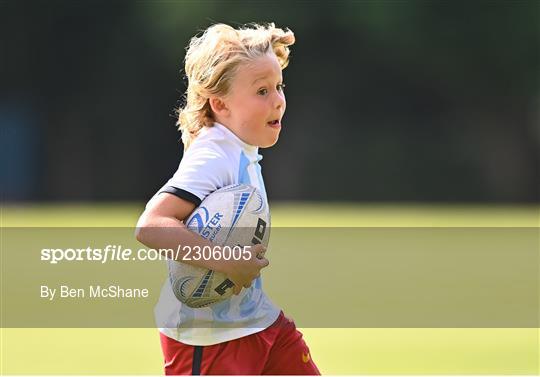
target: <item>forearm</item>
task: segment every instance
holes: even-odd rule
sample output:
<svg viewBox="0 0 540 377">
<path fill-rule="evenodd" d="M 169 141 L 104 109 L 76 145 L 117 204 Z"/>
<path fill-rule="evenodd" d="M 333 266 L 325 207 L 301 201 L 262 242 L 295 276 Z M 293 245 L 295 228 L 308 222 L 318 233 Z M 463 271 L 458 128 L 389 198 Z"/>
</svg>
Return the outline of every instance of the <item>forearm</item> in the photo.
<svg viewBox="0 0 540 377">
<path fill-rule="evenodd" d="M 177 261 L 195 266 L 222 272 L 226 273 L 226 261 L 200 258 L 200 260 L 193 260 L 193 258 L 188 258 L 184 259 L 187 253 L 195 247 L 215 247 L 216 245 L 197 234 L 191 231 L 178 219 L 167 217 L 159 217 L 145 218 L 143 214 L 138 224 L 136 234 L 137 240 L 147 246 L 157 250 L 161 249 L 165 250 L 170 249 L 174 250 L 173 256 Z M 172 255 L 165 255 L 170 258 Z"/>
</svg>

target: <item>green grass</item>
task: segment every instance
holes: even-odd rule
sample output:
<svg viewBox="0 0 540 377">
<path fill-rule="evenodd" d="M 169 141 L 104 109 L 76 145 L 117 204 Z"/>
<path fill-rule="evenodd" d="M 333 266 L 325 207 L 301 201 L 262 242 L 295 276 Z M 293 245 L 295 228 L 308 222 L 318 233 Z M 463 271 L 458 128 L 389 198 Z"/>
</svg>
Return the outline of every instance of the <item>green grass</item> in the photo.
<svg viewBox="0 0 540 377">
<path fill-rule="evenodd" d="M 324 374 L 539 374 L 539 329 L 310 329 L 302 330 L 311 350 L 313 358 Z M 112 374 L 162 374 L 162 360 L 157 329 L 2 329 L 0 370 L 1 374 L 77 374 L 81 375 Z M 365 226 L 380 227 L 421 226 L 505 227 L 510 226 L 539 227 L 538 207 L 518 206 L 482 206 L 372 205 L 279 203 L 272 206 L 273 226 Z M 143 205 L 80 204 L 76 205 L 61 205 L 3 206 L 1 219 L 2 226 L 134 226 Z"/>
</svg>

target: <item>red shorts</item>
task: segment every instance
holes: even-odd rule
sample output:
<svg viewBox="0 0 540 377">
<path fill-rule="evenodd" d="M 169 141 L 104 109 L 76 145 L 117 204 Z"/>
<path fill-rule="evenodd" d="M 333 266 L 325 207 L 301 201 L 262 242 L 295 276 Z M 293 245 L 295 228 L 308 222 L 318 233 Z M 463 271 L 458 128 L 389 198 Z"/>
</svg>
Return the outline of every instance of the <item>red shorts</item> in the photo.
<svg viewBox="0 0 540 377">
<path fill-rule="evenodd" d="M 285 317 L 282 311 L 277 320 L 268 328 L 260 332 L 226 342 L 208 346 L 192 346 L 179 342 L 160 333 L 161 343 L 165 361 L 165 375 L 321 375 L 311 357 L 309 349 L 304 341 L 301 333 L 297 330 L 293 321 Z"/>
</svg>

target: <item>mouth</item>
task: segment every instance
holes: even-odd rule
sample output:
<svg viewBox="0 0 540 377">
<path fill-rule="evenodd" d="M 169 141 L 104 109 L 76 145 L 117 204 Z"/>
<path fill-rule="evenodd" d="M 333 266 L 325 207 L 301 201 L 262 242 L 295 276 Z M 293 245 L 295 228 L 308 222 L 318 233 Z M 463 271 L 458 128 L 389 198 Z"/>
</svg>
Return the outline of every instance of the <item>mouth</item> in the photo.
<svg viewBox="0 0 540 377">
<path fill-rule="evenodd" d="M 281 123 L 279 119 L 277 119 L 267 122 L 267 125 L 273 128 L 279 128 L 281 127 Z"/>
</svg>

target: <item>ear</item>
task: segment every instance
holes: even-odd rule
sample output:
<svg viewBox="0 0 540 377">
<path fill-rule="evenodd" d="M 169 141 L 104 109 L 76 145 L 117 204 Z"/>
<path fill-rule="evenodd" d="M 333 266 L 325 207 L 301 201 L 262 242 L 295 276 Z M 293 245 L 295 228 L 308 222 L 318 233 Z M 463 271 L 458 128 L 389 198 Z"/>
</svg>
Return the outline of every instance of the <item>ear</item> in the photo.
<svg viewBox="0 0 540 377">
<path fill-rule="evenodd" d="M 210 97 L 209 102 L 210 106 L 214 114 L 221 117 L 225 117 L 229 114 L 229 110 L 226 104 L 221 97 Z"/>
</svg>

